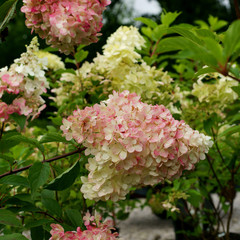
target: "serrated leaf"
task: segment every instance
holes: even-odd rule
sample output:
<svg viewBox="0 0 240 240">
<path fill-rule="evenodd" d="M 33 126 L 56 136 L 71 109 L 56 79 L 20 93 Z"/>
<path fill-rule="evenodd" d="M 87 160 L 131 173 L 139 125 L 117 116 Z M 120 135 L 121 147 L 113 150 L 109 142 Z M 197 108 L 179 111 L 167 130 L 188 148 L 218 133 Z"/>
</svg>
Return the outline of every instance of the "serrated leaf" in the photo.
<svg viewBox="0 0 240 240">
<path fill-rule="evenodd" d="M 0 184 L 6 184 L 16 186 L 20 186 L 29 187 L 29 185 L 28 180 L 24 177 L 17 175 L 11 175 L 4 177 L 0 179 Z"/>
<path fill-rule="evenodd" d="M 73 166 L 61 174 L 48 184 L 45 188 L 50 190 L 54 190 L 61 191 L 71 186 L 74 182 L 78 175 L 80 170 L 80 165 L 78 160 Z"/>
<path fill-rule="evenodd" d="M 74 56 L 77 63 L 78 63 L 82 62 L 86 57 L 87 59 L 88 53 L 88 51 L 81 50 L 77 52 Z"/>
<path fill-rule="evenodd" d="M 205 132 L 209 135 L 213 135 L 212 134 L 211 130 L 214 124 L 214 120 L 211 118 L 208 119 L 203 122 L 203 124 Z"/>
<path fill-rule="evenodd" d="M 143 17 L 138 17 L 133 20 L 138 21 L 139 21 L 143 23 L 148 26 L 148 27 L 153 28 L 157 27 L 158 25 L 156 22 L 151 19 Z"/>
<path fill-rule="evenodd" d="M 172 22 L 174 22 L 177 17 L 181 14 L 181 12 L 177 13 L 179 12 L 165 12 L 163 11 L 161 15 L 161 20 L 162 24 L 169 26 Z"/>
<path fill-rule="evenodd" d="M 21 234 L 19 233 L 15 233 L 13 234 L 9 234 L 2 236 L 0 236 L 0 240 L 29 240 Z"/>
<path fill-rule="evenodd" d="M 38 142 L 42 143 L 55 142 L 61 142 L 70 143 L 63 137 L 62 136 L 62 135 L 58 133 L 50 132 L 52 133 L 48 133 L 42 136 L 41 140 Z"/>
<path fill-rule="evenodd" d="M 16 7 L 18 0 L 7 0 L 9 1 L 5 1 L 5 3 L 3 3 L 0 7 L 0 32 L 2 31 L 7 24 L 11 19 L 13 15 L 16 8 Z"/>
<path fill-rule="evenodd" d="M 234 52 L 238 46 L 238 45 L 240 41 L 240 20 L 236 20 L 238 21 L 234 21 L 229 27 L 225 34 L 225 35 L 223 43 L 224 47 L 224 55 L 227 60 Z"/>
<path fill-rule="evenodd" d="M 15 214 L 8 210 L 2 209 L 0 209 L 0 224 L 14 226 L 20 227 L 21 225 L 20 221 L 17 218 Z"/>
<path fill-rule="evenodd" d="M 48 163 L 35 162 L 31 168 L 29 170 L 29 174 L 28 178 L 30 185 L 32 196 L 34 196 L 38 188 L 44 184 L 45 184 L 49 176 L 50 172 L 50 167 Z"/>
<path fill-rule="evenodd" d="M 85 227 L 83 223 L 82 215 L 81 214 L 78 210 L 74 209 L 67 209 L 65 212 L 68 219 L 71 223 L 74 228 L 81 227 L 81 229 L 84 229 Z"/>
</svg>

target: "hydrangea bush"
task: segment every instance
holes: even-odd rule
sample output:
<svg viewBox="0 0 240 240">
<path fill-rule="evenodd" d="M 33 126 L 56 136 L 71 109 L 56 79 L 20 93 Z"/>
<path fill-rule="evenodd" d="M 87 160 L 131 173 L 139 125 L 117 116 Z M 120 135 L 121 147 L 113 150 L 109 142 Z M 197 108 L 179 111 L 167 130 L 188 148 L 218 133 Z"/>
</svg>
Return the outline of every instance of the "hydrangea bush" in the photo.
<svg viewBox="0 0 240 240">
<path fill-rule="evenodd" d="M 122 26 L 108 38 L 101 54 L 97 53 L 93 60 L 84 61 L 88 54 L 84 46 L 97 41 L 102 25 L 102 13 L 110 1 L 104 0 L 23 0 L 22 12 L 26 14 L 26 25 L 47 41 L 51 46 L 66 54 L 72 55 L 64 61 L 60 57 L 45 50 L 39 50 L 37 38 L 33 38 L 26 51 L 11 66 L 0 69 L 0 239 L 62 240 L 67 239 L 110 240 L 119 239 L 120 234 L 116 233 L 117 219 L 127 218 L 129 210 L 137 206 L 138 200 L 133 199 L 136 189 L 147 186 L 149 190 L 142 206 L 149 205 L 155 210 L 167 211 L 169 217 L 191 227 L 190 235 L 179 228 L 185 239 L 216 239 L 220 230 L 226 234 L 226 239 L 230 239 L 230 226 L 236 189 L 240 182 L 239 135 L 239 94 L 240 71 L 239 64 L 240 21 L 232 22 L 224 33 L 213 32 L 213 29 L 220 29 L 227 24 L 212 18 L 203 26 L 172 25 L 179 13 L 162 13 L 160 24 L 146 18 L 137 18 L 145 25 L 139 30 L 132 26 Z M 7 5 L 0 5 L 0 15 L 7 11 L 3 26 L 10 18 L 15 9 L 16 1 L 7 0 Z M 219 207 L 215 207 L 212 197 L 214 191 L 219 197 Z M 223 212 L 228 214 L 227 224 L 223 224 Z M 74 63 L 74 69 L 69 69 L 69 63 Z M 102 217 L 98 214 L 93 215 L 94 210 L 98 210 Z M 3 6 L 10 8 L 1 12 Z"/>
</svg>

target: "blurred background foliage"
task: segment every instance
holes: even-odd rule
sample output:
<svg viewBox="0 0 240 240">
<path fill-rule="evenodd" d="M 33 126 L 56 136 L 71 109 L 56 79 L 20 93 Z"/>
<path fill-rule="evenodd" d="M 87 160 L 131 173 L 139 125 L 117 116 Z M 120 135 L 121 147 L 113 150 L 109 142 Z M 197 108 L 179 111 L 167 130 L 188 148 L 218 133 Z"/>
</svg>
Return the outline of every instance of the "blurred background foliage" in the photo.
<svg viewBox="0 0 240 240">
<path fill-rule="evenodd" d="M 180 0 L 149 0 L 149 2 L 153 1 L 157 1 L 161 8 L 167 11 L 179 11 L 183 13 L 177 19 L 176 23 L 194 23 L 194 21 L 199 20 L 207 21 L 209 15 L 212 15 L 226 21 L 230 22 L 237 18 L 234 7 L 234 0 L 200 0 L 196 1 Z M 7 28 L 1 33 L 0 48 L 1 55 L 0 62 L 0 67 L 8 66 L 12 63 L 14 59 L 19 57 L 21 53 L 25 51 L 25 45 L 29 43 L 35 34 L 31 34 L 31 30 L 26 27 L 24 23 L 25 19 L 24 15 L 20 10 L 23 1 L 19 1 L 17 7 L 16 16 L 11 21 Z M 102 47 L 111 33 L 115 32 L 120 25 L 132 25 L 137 23 L 134 21 L 135 11 L 131 4 L 131 1 L 128 2 L 123 0 L 112 0 L 111 4 L 104 13 L 104 25 L 101 32 L 104 33 L 97 44 L 92 44 L 85 49 L 89 51 L 89 54 L 87 60 L 90 61 L 96 56 L 96 52 L 101 52 Z M 144 14 L 145 17 L 149 17 L 159 22 L 159 15 Z M 41 48 L 47 47 L 44 41 L 40 40 L 39 39 Z M 5 0 L 0 0 L 0 6 L 4 1 Z M 61 57 L 65 58 L 65 56 L 58 53 Z"/>
</svg>

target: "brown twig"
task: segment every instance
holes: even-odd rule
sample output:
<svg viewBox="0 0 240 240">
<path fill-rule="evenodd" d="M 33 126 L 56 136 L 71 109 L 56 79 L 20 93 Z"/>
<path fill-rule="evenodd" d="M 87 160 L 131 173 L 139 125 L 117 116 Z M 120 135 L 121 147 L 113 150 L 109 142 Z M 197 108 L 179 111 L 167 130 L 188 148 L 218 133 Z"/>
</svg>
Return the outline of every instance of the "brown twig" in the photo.
<svg viewBox="0 0 240 240">
<path fill-rule="evenodd" d="M 240 19 L 240 11 L 239 7 L 238 0 L 234 0 L 234 6 L 237 18 Z"/>
<path fill-rule="evenodd" d="M 235 80 L 239 82 L 240 82 L 240 79 L 239 79 L 236 77 L 229 74 L 225 75 L 229 77 L 230 77 Z"/>
<path fill-rule="evenodd" d="M 4 130 L 5 123 L 3 122 L 1 127 L 0 134 L 0 140 L 1 140 Z"/>
<path fill-rule="evenodd" d="M 59 156 L 54 157 L 46 160 L 43 162 L 47 162 L 49 163 L 66 157 L 73 155 L 77 153 L 81 153 L 82 152 L 87 148 L 83 147 L 82 148 L 78 148 L 78 149 L 68 153 L 63 154 Z M 30 168 L 33 164 L 30 164 L 30 165 L 17 169 L 15 169 L 13 170 L 0 175 L 0 179 L 6 176 L 14 174 L 21 172 Z"/>
<path fill-rule="evenodd" d="M 223 187 L 219 179 L 218 178 L 218 177 L 215 171 L 211 162 L 210 157 L 207 153 L 206 156 L 206 158 L 214 175 L 214 178 L 215 176 L 217 183 L 218 181 L 218 185 L 219 185 L 222 190 L 223 188 Z"/>
<path fill-rule="evenodd" d="M 35 213 L 44 214 L 46 216 L 50 217 L 51 218 L 57 222 L 62 223 L 64 222 L 60 219 L 60 220 L 56 218 L 48 213 L 43 211 L 39 211 Z"/>
</svg>

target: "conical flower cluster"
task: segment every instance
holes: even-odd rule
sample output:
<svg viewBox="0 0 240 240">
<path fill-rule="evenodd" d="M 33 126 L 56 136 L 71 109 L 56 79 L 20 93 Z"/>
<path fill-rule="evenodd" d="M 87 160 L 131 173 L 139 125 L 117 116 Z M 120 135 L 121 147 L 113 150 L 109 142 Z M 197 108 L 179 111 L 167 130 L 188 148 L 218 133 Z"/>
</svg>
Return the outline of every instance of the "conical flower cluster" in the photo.
<svg viewBox="0 0 240 240">
<path fill-rule="evenodd" d="M 174 120 L 169 110 L 162 105 L 149 105 L 140 101 L 140 97 L 136 94 L 125 91 L 121 93 L 114 92 L 110 95 L 108 100 L 99 104 L 74 111 L 73 115 L 63 120 L 63 124 L 61 127 L 67 140 L 74 139 L 79 143 L 83 144 L 86 148 L 85 155 L 93 155 L 89 159 L 88 163 L 86 167 L 89 171 L 88 177 L 82 177 L 83 184 L 81 190 L 84 194 L 84 198 L 98 200 L 106 200 L 110 199 L 114 201 L 124 199 L 131 187 L 140 187 L 146 185 L 154 185 L 167 179 L 171 180 L 177 178 L 181 175 L 183 170 L 191 170 L 198 161 L 205 158 L 205 154 L 213 144 L 209 137 L 192 129 L 183 121 Z"/>
</svg>

